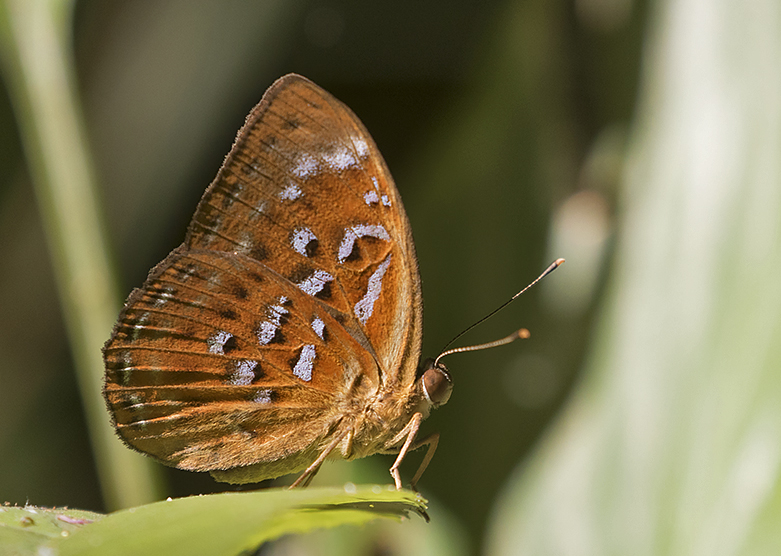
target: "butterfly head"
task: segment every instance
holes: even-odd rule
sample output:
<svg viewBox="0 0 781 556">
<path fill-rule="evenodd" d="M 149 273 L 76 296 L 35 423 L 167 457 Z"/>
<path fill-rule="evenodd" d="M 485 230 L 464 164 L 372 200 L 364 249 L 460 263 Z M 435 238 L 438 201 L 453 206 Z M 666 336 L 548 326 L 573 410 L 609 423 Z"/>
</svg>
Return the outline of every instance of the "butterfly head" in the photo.
<svg viewBox="0 0 781 556">
<path fill-rule="evenodd" d="M 422 373 L 419 379 L 421 381 L 423 393 L 430 404 L 435 408 L 445 404 L 449 400 L 453 386 L 453 382 L 447 369 L 443 364 L 438 362 L 433 359 L 428 359 L 423 362 L 421 369 Z"/>
</svg>

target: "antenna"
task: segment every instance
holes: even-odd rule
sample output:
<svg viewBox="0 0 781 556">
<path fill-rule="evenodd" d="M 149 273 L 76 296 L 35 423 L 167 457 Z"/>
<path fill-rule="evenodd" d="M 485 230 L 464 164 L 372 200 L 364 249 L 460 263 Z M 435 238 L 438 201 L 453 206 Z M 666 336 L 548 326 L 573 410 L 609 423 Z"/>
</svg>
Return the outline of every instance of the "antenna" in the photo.
<svg viewBox="0 0 781 556">
<path fill-rule="evenodd" d="M 434 365 L 438 364 L 440 359 L 447 355 L 462 352 L 482 350 L 507 344 L 521 338 L 525 339 L 531 335 L 528 330 L 524 328 L 519 329 L 506 337 L 499 340 L 477 345 L 460 347 L 449 350 L 446 349 L 465 334 L 474 328 L 493 316 L 508 305 L 522 294 L 556 269 L 565 262 L 565 259 L 559 258 L 550 265 L 533 281 L 493 311 L 470 326 L 458 334 L 446 344 L 439 356 L 436 359 Z"/>
</svg>

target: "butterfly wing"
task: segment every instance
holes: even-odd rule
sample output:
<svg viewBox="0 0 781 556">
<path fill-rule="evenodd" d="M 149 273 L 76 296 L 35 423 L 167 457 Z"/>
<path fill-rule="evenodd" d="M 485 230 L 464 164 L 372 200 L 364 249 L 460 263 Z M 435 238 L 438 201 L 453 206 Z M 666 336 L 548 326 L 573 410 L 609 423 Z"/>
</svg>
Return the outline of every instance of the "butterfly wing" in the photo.
<svg viewBox="0 0 781 556">
<path fill-rule="evenodd" d="M 296 75 L 288 75 L 275 82 L 252 112 L 219 173 L 201 201 L 189 229 L 186 244 L 192 247 L 243 253 L 265 264 L 329 305 L 345 318 L 345 325 L 377 358 L 384 383 L 412 380 L 418 362 L 422 330 L 422 307 L 420 282 L 410 227 L 398 192 L 383 159 L 367 130 L 349 108 L 312 82 Z"/>
<path fill-rule="evenodd" d="M 131 294 L 104 352 L 107 369 L 105 394 L 121 437 L 134 447 L 182 469 L 209 470 L 261 465 L 253 480 L 296 471 L 313 461 L 342 417 L 383 388 L 412 383 L 420 350 L 421 305 L 419 279 L 410 230 L 398 193 L 374 143 L 355 115 L 329 94 L 303 78 L 290 75 L 276 82 L 249 116 L 221 170 L 199 204 L 183 244 L 153 270 L 143 287 Z"/>
</svg>

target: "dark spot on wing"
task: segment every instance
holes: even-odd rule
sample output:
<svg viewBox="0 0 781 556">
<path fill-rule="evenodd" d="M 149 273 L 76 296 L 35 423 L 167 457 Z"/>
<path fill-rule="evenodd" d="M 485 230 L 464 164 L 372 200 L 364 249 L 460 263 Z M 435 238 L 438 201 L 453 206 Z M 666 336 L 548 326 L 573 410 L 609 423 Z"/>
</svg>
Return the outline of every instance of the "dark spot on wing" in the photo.
<svg viewBox="0 0 781 556">
<path fill-rule="evenodd" d="M 299 119 L 294 116 L 284 120 L 282 127 L 286 130 L 294 130 L 300 127 L 301 124 Z"/>
<path fill-rule="evenodd" d="M 243 276 L 252 280 L 257 283 L 262 283 L 265 281 L 264 280 L 263 276 L 256 272 L 249 270 L 248 270 L 244 272 Z"/>
<path fill-rule="evenodd" d="M 231 335 L 222 345 L 222 350 L 223 354 L 227 354 L 233 351 L 238 348 L 236 337 Z M 255 368 L 259 370 L 259 365 Z"/>
<path fill-rule="evenodd" d="M 243 285 L 238 283 L 234 283 L 230 289 L 233 296 L 237 298 L 242 300 L 248 298 L 248 290 Z"/>
<path fill-rule="evenodd" d="M 226 309 L 219 312 L 220 316 L 225 319 L 230 320 L 236 320 L 238 317 L 237 313 L 234 310 L 230 309 Z"/>
<path fill-rule="evenodd" d="M 298 264 L 294 269 L 288 277 L 288 279 L 294 283 L 298 283 L 301 282 L 309 277 L 314 273 L 314 269 L 310 266 L 306 264 Z"/>
<path fill-rule="evenodd" d="M 331 299 L 332 295 L 332 281 L 327 281 L 329 282 L 325 282 L 319 292 L 315 293 L 315 297 L 320 299 L 325 300 Z"/>
<path fill-rule="evenodd" d="M 255 240 L 251 249 L 247 254 L 250 257 L 256 260 L 261 261 L 267 258 L 267 251 L 263 244 Z"/>
<path fill-rule="evenodd" d="M 319 246 L 319 242 L 316 238 L 311 240 L 307 243 L 305 247 L 305 251 L 306 257 L 310 258 L 314 257 L 317 253 Z"/>
</svg>

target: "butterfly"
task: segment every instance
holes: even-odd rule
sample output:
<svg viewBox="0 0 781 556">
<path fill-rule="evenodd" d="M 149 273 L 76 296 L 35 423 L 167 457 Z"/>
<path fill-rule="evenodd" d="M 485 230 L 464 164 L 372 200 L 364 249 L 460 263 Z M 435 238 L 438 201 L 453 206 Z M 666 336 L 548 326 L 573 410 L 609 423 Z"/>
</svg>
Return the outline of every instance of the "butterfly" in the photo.
<svg viewBox="0 0 781 556">
<path fill-rule="evenodd" d="M 419 365 L 422 336 L 421 284 L 410 225 L 399 194 L 383 158 L 365 127 L 349 108 L 306 78 L 291 74 L 276 80 L 248 116 L 219 172 L 200 200 L 183 243 L 151 270 L 144 285 L 130 294 L 103 352 L 106 367 L 104 393 L 118 436 L 128 445 L 174 468 L 209 472 L 219 481 L 244 484 L 301 472 L 293 486 L 308 484 L 327 458 L 355 459 L 378 453 L 398 453 L 390 471 L 397 489 L 402 488 L 399 466 L 409 451 L 426 446 L 427 451 L 409 486 L 414 488 L 437 448 L 438 433 L 418 439 L 419 427 L 431 410 L 448 402 L 453 384 L 445 365 L 428 360 Z"/>
</svg>

